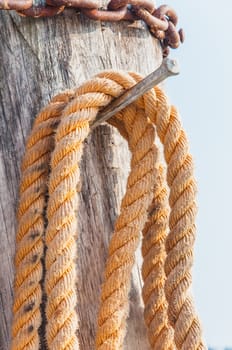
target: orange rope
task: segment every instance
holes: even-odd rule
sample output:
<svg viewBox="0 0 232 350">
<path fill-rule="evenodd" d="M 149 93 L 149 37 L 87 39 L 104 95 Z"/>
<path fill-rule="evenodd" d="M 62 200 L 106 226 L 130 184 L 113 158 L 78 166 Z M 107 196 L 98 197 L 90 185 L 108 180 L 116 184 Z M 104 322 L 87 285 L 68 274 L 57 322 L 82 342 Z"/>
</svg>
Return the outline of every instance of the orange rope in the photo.
<svg viewBox="0 0 232 350">
<path fill-rule="evenodd" d="M 187 140 L 174 107 L 170 107 L 166 97 L 159 88 L 155 88 L 114 117 L 109 122 L 118 128 L 122 136 L 126 138 L 132 155 L 130 172 L 127 183 L 127 190 L 121 205 L 121 212 L 115 224 L 115 228 L 109 247 L 109 256 L 106 264 L 105 279 L 102 289 L 96 340 L 96 350 L 118 350 L 123 348 L 128 310 L 128 295 L 130 287 L 130 276 L 142 230 L 143 238 L 142 250 L 144 258 L 142 272 L 144 280 L 143 297 L 145 306 L 144 315 L 151 347 L 158 350 L 191 349 L 195 350 L 206 349 L 203 343 L 201 327 L 189 292 L 195 233 L 195 182 L 193 176 L 192 158 L 189 154 Z M 90 132 L 90 124 L 95 118 L 100 108 L 109 104 L 113 97 L 117 97 L 126 89 L 134 85 L 141 77 L 133 73 L 110 72 L 104 72 L 75 90 L 57 96 L 37 117 L 28 141 L 22 167 L 22 175 L 18 213 L 19 222 L 16 242 L 15 275 L 15 298 L 13 310 L 12 341 L 12 350 L 39 350 L 39 331 L 41 323 L 42 288 L 46 295 L 46 343 L 49 350 L 75 350 L 79 348 L 76 332 L 78 328 L 78 321 L 75 309 L 78 298 L 76 284 L 76 232 L 77 186 L 80 180 L 79 164 L 82 154 L 83 142 Z M 167 164 L 167 181 L 170 191 L 168 204 L 162 169 L 159 164 L 157 147 L 154 142 L 156 132 L 163 144 L 165 157 Z M 43 270 L 41 260 L 45 258 L 45 279 L 43 283 Z"/>
</svg>

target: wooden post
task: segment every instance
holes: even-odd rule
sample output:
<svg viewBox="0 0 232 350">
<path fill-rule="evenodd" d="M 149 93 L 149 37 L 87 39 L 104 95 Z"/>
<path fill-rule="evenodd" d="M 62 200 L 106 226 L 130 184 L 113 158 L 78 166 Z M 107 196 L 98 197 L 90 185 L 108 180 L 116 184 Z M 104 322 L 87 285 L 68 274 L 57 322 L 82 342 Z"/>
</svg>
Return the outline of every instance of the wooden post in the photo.
<svg viewBox="0 0 232 350">
<path fill-rule="evenodd" d="M 12 12 L 0 11 L 0 206 L 0 241 L 0 350 L 9 350 L 10 338 L 11 312 L 13 294 L 12 290 L 14 271 L 13 265 L 16 224 L 15 214 L 17 206 L 18 187 L 20 176 L 20 163 L 24 150 L 25 142 L 35 116 L 42 107 L 57 93 L 68 88 L 72 88 L 101 71 L 107 69 L 116 69 L 136 71 L 145 75 L 156 69 L 160 65 L 162 57 L 159 45 L 142 24 L 137 28 L 128 23 L 102 23 L 89 20 L 75 11 L 68 10 L 63 14 L 54 18 L 44 19 L 23 18 Z M 122 196 L 124 192 L 129 165 L 129 156 L 126 144 L 112 127 L 104 125 L 96 128 L 86 142 L 82 165 L 82 189 L 78 214 L 79 227 L 78 231 L 79 239 L 78 244 L 79 250 L 77 262 L 79 277 L 78 283 L 79 301 L 77 310 L 80 318 L 79 340 L 81 350 L 93 350 L 100 289 L 110 236 L 113 230 L 113 224 L 118 213 Z M 141 279 L 138 262 L 134 269 L 130 297 L 130 312 L 125 349 L 130 350 L 149 349 L 143 318 L 143 311 L 141 299 Z"/>
</svg>

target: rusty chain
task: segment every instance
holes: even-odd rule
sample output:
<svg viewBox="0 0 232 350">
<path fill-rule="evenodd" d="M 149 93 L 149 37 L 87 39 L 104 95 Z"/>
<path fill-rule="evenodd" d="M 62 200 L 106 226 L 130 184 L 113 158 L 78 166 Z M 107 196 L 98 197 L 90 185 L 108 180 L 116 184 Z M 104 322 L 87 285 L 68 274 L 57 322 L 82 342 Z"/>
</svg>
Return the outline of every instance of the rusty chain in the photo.
<svg viewBox="0 0 232 350">
<path fill-rule="evenodd" d="M 0 9 L 7 10 L 16 10 L 21 16 L 40 17 L 48 17 L 57 15 L 64 11 L 65 8 L 73 8 L 77 9 L 87 17 L 94 20 L 107 21 L 120 21 L 124 20 L 129 21 L 144 20 L 153 36 L 160 40 L 163 51 L 163 56 L 166 57 L 169 53 L 169 47 L 176 48 L 184 41 L 184 34 L 182 28 L 178 31 L 176 27 L 178 21 L 178 17 L 175 11 L 167 5 L 162 5 L 156 9 L 152 0 L 111 0 L 106 9 L 99 8 L 97 1 L 93 0 L 0 0 Z"/>
</svg>

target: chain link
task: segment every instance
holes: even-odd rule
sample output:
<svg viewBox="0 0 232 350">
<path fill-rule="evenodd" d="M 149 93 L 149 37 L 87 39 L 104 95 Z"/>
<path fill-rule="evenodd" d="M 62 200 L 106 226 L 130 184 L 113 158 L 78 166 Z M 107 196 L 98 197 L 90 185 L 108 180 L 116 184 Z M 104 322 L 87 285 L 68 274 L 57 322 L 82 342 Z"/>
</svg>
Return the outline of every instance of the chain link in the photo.
<svg viewBox="0 0 232 350">
<path fill-rule="evenodd" d="M 174 48 L 179 47 L 180 43 L 184 43 L 184 34 L 182 28 L 178 31 L 176 27 L 178 21 L 178 17 L 175 11 L 167 5 L 162 5 L 156 9 L 152 0 L 111 0 L 106 9 L 99 9 L 98 1 L 92 0 L 0 0 L 0 9 L 7 10 L 16 10 L 21 16 L 40 17 L 48 17 L 57 15 L 64 11 L 65 8 L 73 8 L 77 9 L 87 17 L 94 20 L 107 21 L 113 21 L 115 22 L 124 20 L 129 21 L 144 20 L 153 36 L 160 40 L 163 51 L 163 56 L 166 57 L 169 53 L 169 47 Z"/>
</svg>

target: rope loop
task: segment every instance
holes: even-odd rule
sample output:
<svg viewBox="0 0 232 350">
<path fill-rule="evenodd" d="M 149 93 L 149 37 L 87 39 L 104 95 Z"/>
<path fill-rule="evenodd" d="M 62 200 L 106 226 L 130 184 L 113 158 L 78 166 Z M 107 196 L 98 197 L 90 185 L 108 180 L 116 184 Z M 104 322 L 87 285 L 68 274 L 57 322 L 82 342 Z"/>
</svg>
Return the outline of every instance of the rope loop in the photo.
<svg viewBox="0 0 232 350">
<path fill-rule="evenodd" d="M 127 141 L 131 156 L 131 169 L 127 182 L 126 192 L 121 204 L 121 210 L 115 224 L 105 268 L 105 280 L 102 287 L 96 336 L 96 350 L 122 350 L 126 331 L 126 321 L 128 314 L 128 297 L 132 267 L 135 261 L 135 253 L 142 233 L 142 253 L 143 257 L 142 274 L 144 282 L 142 294 L 144 302 L 144 317 L 151 349 L 160 350 L 201 350 L 206 348 L 202 339 L 202 331 L 190 292 L 191 282 L 191 270 L 193 262 L 193 246 L 195 238 L 195 225 L 196 205 L 195 200 L 196 186 L 193 174 L 193 162 L 190 154 L 186 135 L 181 125 L 177 110 L 170 105 L 163 91 L 156 87 L 109 120 Z M 83 143 L 91 131 L 90 124 L 96 117 L 99 110 L 141 79 L 139 74 L 108 71 L 100 74 L 73 91 L 68 91 L 54 97 L 48 106 L 43 109 L 36 117 L 32 131 L 27 141 L 26 151 L 22 164 L 22 172 L 18 213 L 18 229 L 16 238 L 15 273 L 12 334 L 11 350 L 39 350 L 41 342 L 40 335 L 44 314 L 44 295 L 46 295 L 46 331 L 43 335 L 48 350 L 79 350 L 77 335 L 78 318 L 75 310 L 78 298 L 76 283 L 76 210 L 80 179 L 80 163 L 83 151 Z M 159 149 L 156 144 L 157 135 L 163 145 L 163 150 L 166 166 L 160 164 Z M 46 267 L 43 273 L 43 259 Z"/>
</svg>

